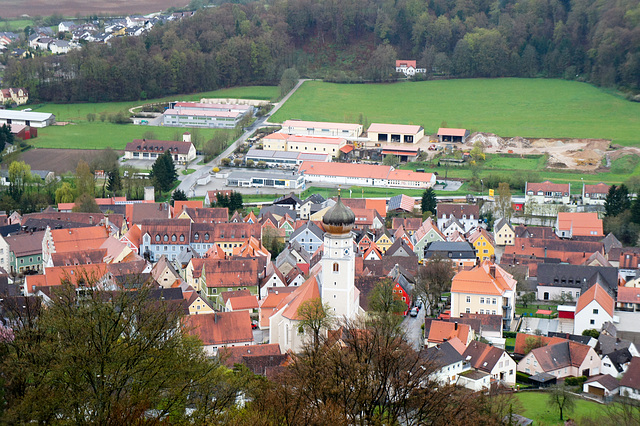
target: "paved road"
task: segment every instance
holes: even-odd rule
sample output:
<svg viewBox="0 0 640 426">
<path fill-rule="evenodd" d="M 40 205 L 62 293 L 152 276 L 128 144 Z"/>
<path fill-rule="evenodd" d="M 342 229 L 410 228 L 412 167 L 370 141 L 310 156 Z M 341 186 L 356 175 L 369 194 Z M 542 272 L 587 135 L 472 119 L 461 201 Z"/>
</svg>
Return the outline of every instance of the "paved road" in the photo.
<svg viewBox="0 0 640 426">
<path fill-rule="evenodd" d="M 220 164 L 221 159 L 228 157 L 258 129 L 265 126 L 269 125 L 268 118 L 278 110 L 307 79 L 300 79 L 296 85 L 280 102 L 276 103 L 273 109 L 265 116 L 257 118 L 253 124 L 247 128 L 245 132 L 224 151 L 218 156 L 205 165 L 196 166 L 190 165 L 191 168 L 196 168 L 195 172 L 185 177 L 177 188 L 185 192 L 189 198 L 195 196 L 195 188 L 197 180 L 211 171 L 214 166 Z"/>
<path fill-rule="evenodd" d="M 424 345 L 423 333 L 422 328 L 422 324 L 424 324 L 425 316 L 425 310 L 423 307 L 419 312 L 417 317 L 412 317 L 408 314 L 403 321 L 402 325 L 406 333 L 408 341 L 413 345 L 416 350 L 420 350 Z"/>
</svg>

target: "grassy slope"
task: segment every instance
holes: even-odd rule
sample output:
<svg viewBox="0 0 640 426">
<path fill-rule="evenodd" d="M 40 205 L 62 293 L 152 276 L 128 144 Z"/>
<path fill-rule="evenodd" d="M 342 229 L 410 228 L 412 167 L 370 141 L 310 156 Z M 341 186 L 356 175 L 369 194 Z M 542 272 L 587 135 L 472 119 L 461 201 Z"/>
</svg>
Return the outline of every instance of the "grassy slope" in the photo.
<svg viewBox="0 0 640 426">
<path fill-rule="evenodd" d="M 124 149 L 125 145 L 133 139 L 142 137 L 145 132 L 150 131 L 154 132 L 159 139 L 172 139 L 177 132 L 181 133 L 185 131 L 200 132 L 207 141 L 215 132 L 226 131 L 218 129 L 201 129 L 173 128 L 138 126 L 130 124 L 126 125 L 119 125 L 99 121 L 101 111 L 110 114 L 143 104 L 173 100 L 199 100 L 204 97 L 213 98 L 238 98 L 271 100 L 278 97 L 279 91 L 278 87 L 264 86 L 253 86 L 251 87 L 241 87 L 188 95 L 178 95 L 161 99 L 142 101 L 102 103 L 54 104 L 46 104 L 28 105 L 34 111 L 55 113 L 57 121 L 70 121 L 76 124 L 64 126 L 55 126 L 39 129 L 37 138 L 31 141 L 32 145 L 42 148 L 102 149 L 108 146 L 117 149 Z M 90 113 L 96 114 L 96 121 L 88 122 L 86 116 Z"/>
<path fill-rule="evenodd" d="M 561 425 L 565 423 L 559 421 L 559 414 L 548 402 L 548 398 L 547 394 L 540 392 L 521 392 L 516 395 L 524 407 L 524 411 L 517 413 L 534 420 L 534 424 L 539 425 Z M 575 419 L 588 418 L 595 419 L 604 416 L 603 406 L 594 402 L 578 399 L 576 405 L 574 412 L 564 414 L 565 420 L 569 418 Z"/>
<path fill-rule="evenodd" d="M 502 136 L 547 137 L 605 138 L 624 145 L 637 145 L 640 140 L 640 104 L 632 103 L 606 93 L 588 84 L 563 80 L 506 78 L 508 79 L 471 79 L 367 85 L 342 85 L 315 81 L 305 83 L 287 103 L 274 116 L 272 121 L 277 122 L 293 118 L 324 121 L 355 122 L 361 113 L 371 122 L 423 125 L 427 133 L 434 133 L 445 121 L 448 127 L 460 127 L 486 132 L 492 132 Z"/>
</svg>

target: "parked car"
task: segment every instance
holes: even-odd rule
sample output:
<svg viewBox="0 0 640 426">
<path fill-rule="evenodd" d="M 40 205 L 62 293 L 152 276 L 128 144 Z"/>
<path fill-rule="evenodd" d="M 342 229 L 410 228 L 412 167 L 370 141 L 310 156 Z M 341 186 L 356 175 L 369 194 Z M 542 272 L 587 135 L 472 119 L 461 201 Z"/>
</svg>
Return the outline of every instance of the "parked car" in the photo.
<svg viewBox="0 0 640 426">
<path fill-rule="evenodd" d="M 417 317 L 419 310 L 420 309 L 416 306 L 411 309 L 410 314 L 411 317 Z"/>
</svg>

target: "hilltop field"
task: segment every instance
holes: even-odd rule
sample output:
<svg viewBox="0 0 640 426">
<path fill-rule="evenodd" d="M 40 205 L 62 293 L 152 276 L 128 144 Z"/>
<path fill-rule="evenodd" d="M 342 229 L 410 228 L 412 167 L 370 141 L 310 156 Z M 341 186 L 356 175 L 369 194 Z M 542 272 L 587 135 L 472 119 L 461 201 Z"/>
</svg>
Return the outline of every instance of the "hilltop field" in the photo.
<svg viewBox="0 0 640 426">
<path fill-rule="evenodd" d="M 494 133 L 504 138 L 520 137 L 527 138 L 575 138 L 608 139 L 614 144 L 629 146 L 640 145 L 640 103 L 632 103 L 588 84 L 565 80 L 504 78 L 500 79 L 468 79 L 397 83 L 393 84 L 336 84 L 317 81 L 306 82 L 270 120 L 276 123 L 288 119 L 348 122 L 358 122 L 361 116 L 369 123 L 373 122 L 422 125 L 426 134 L 435 133 L 439 127 L 459 127 L 481 132 Z"/>
</svg>

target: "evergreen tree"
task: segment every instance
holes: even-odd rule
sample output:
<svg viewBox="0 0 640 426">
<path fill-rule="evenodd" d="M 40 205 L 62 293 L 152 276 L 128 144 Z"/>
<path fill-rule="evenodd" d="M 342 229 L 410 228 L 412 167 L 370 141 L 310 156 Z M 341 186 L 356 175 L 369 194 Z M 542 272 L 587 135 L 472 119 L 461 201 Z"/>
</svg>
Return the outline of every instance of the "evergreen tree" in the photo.
<svg viewBox="0 0 640 426">
<path fill-rule="evenodd" d="M 181 189 L 177 189 L 173 192 L 172 197 L 172 204 L 176 201 L 187 201 L 188 199 L 184 191 L 180 190 Z"/>
<path fill-rule="evenodd" d="M 242 210 L 243 208 L 243 201 L 242 194 L 238 192 L 234 191 L 235 192 L 232 192 L 229 198 L 229 203 L 228 207 L 230 213 L 238 210 Z"/>
<path fill-rule="evenodd" d="M 637 224 L 640 224 L 640 196 L 637 196 L 633 203 L 632 202 L 631 213 L 631 221 Z"/>
<path fill-rule="evenodd" d="M 150 175 L 155 187 L 156 191 L 166 192 L 170 190 L 178 176 L 170 153 L 167 151 L 159 156 L 153 165 Z"/>
<path fill-rule="evenodd" d="M 3 124 L 0 128 L 0 151 L 1 153 L 4 149 L 7 143 L 12 144 L 14 140 L 14 136 L 11 132 L 11 128 L 7 124 Z"/>
<path fill-rule="evenodd" d="M 435 192 L 431 187 L 426 189 L 423 193 L 421 203 L 422 213 L 430 212 L 435 215 L 437 206 L 437 202 Z"/>
<path fill-rule="evenodd" d="M 631 207 L 631 203 L 627 187 L 623 184 L 618 187 L 614 185 L 611 186 L 605 200 L 605 214 L 609 217 L 618 215 L 623 212 L 627 210 Z"/>
<path fill-rule="evenodd" d="M 115 170 L 109 173 L 107 188 L 110 192 L 114 192 L 119 191 L 122 187 L 121 179 L 120 177 L 119 170 Z"/>
</svg>

